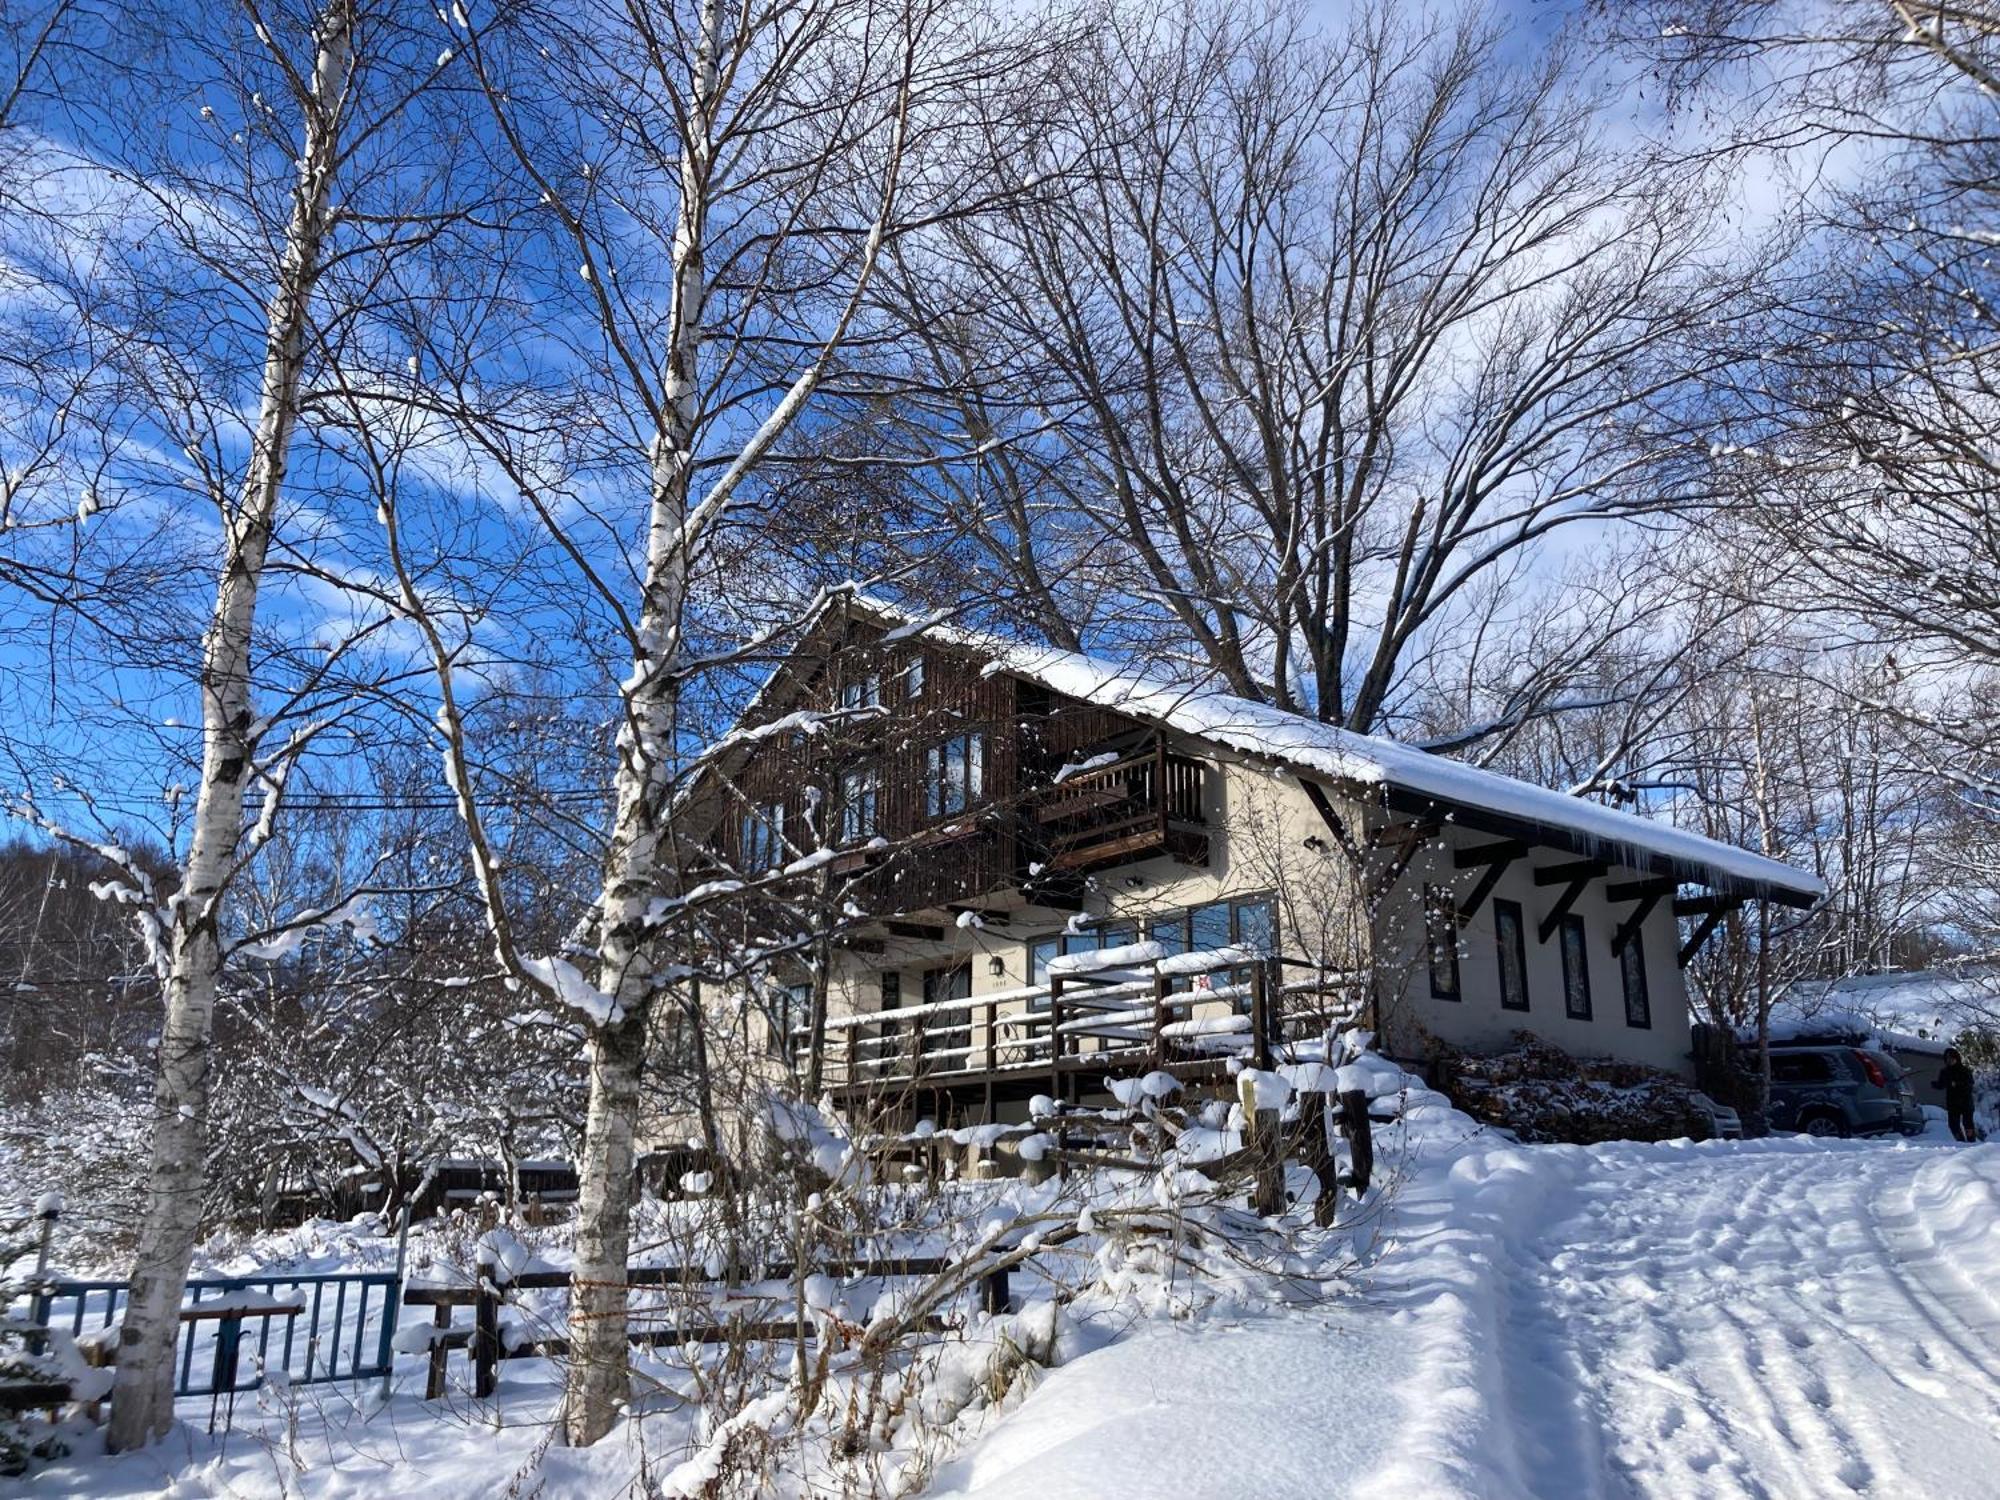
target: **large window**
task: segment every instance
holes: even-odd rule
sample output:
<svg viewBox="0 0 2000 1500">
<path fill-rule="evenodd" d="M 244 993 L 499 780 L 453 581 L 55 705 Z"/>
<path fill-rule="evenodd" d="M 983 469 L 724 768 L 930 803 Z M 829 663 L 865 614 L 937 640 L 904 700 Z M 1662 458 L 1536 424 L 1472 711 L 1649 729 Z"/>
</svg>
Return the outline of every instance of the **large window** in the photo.
<svg viewBox="0 0 2000 1500">
<path fill-rule="evenodd" d="M 880 994 L 879 1010 L 887 1012 L 899 1009 L 902 1005 L 901 974 L 897 971 L 889 970 L 879 974 Z M 900 1024 L 893 1018 L 880 1023 L 879 1034 L 884 1037 L 894 1036 Z"/>
<path fill-rule="evenodd" d="M 927 1053 L 947 1052 L 967 1048 L 970 1043 L 970 1008 L 959 1008 L 944 1014 L 923 1017 L 921 1023 L 927 1033 L 921 1048 Z M 923 1001 L 927 1005 L 949 1000 L 968 999 L 972 992 L 972 972 L 969 963 L 926 970 L 923 977 Z M 970 1066 L 969 1057 L 940 1058 L 940 1067 L 948 1070 Z"/>
<path fill-rule="evenodd" d="M 929 817 L 941 817 L 964 812 L 977 803 L 983 792 L 985 747 L 983 733 L 965 733 L 933 746 L 926 753 L 925 786 L 926 812 Z"/>
<path fill-rule="evenodd" d="M 1633 1028 L 1651 1028 L 1650 1004 L 1643 947 L 1641 935 L 1635 932 L 1630 937 L 1620 954 L 1620 968 L 1626 1021 Z"/>
<path fill-rule="evenodd" d="M 880 772 L 871 767 L 845 772 L 841 778 L 840 841 L 850 843 L 873 837 L 879 832 L 879 806 Z"/>
<path fill-rule="evenodd" d="M 1519 902 L 1497 898 L 1493 903 L 1501 1006 L 1508 1010 L 1525 1011 L 1530 1009 L 1528 986 L 1523 912 Z"/>
<path fill-rule="evenodd" d="M 1027 970 L 1032 984 L 1047 984 L 1049 961 L 1059 954 L 1119 947 L 1145 939 L 1159 944 L 1167 954 L 1214 951 L 1237 945 L 1259 955 L 1276 952 L 1274 903 L 1268 895 L 1256 895 L 1194 907 L 1165 911 L 1137 920 L 1123 919 L 1076 932 L 1031 939 L 1027 944 Z M 1184 990 L 1193 985 L 1206 988 L 1248 983 L 1250 970 L 1245 967 L 1196 977 L 1180 976 L 1173 981 L 1173 989 Z M 1035 1008 L 1042 1008 L 1046 1001 L 1035 1001 Z"/>
<path fill-rule="evenodd" d="M 1588 959 L 1587 934 L 1584 917 L 1573 913 L 1565 916 L 1561 926 L 1561 951 L 1566 1015 L 1571 1019 L 1592 1020 L 1593 1008 Z"/>
<path fill-rule="evenodd" d="M 1433 998 L 1456 1001 L 1461 998 L 1459 963 L 1459 924 L 1455 899 L 1450 891 L 1440 886 L 1425 886 L 1425 905 L 1431 994 Z"/>
<path fill-rule="evenodd" d="M 780 802 L 773 802 L 745 811 L 740 821 L 739 836 L 742 864 L 745 873 L 759 873 L 776 867 L 784 861 L 784 805 Z"/>
</svg>

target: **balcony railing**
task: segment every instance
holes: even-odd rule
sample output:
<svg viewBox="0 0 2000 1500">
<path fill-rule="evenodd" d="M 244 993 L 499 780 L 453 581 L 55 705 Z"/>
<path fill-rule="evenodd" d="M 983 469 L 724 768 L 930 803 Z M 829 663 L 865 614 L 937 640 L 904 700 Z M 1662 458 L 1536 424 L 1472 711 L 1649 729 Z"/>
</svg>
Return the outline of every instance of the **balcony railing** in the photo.
<svg viewBox="0 0 2000 1500">
<path fill-rule="evenodd" d="M 1168 854 L 1194 864 L 1207 860 L 1207 835 L 1203 802 L 1206 767 L 1201 761 L 1169 751 L 1163 739 L 1155 739 L 1145 750 L 1085 764 L 1061 773 L 1054 785 L 1031 798 L 1028 810 L 1042 846 L 1041 863 L 1053 870 L 1077 871 Z"/>
<path fill-rule="evenodd" d="M 825 1063 L 828 1083 L 845 1091 L 893 1091 L 912 1084 L 941 1085 L 990 1078 L 1046 1076 L 1055 1095 L 1067 1075 L 1135 1068 L 1178 1068 L 1238 1058 L 1257 1060 L 1282 1040 L 1321 1034 L 1327 1026 L 1359 1014 L 1367 987 L 1359 976 L 1330 973 L 1295 959 L 1253 957 L 1237 949 L 1144 960 L 1131 966 L 1053 977 L 1048 984 L 826 1019 Z M 1286 969 L 1309 971 L 1288 979 Z"/>
</svg>

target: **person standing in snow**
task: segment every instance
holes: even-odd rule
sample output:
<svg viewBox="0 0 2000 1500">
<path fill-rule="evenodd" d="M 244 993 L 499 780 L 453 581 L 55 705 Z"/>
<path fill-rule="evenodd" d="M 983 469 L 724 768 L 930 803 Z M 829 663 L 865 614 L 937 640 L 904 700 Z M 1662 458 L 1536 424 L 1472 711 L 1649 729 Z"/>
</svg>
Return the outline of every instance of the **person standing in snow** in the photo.
<svg viewBox="0 0 2000 1500">
<path fill-rule="evenodd" d="M 1938 1082 L 1944 1093 L 1947 1117 L 1954 1138 L 1962 1143 L 1978 1140 L 1973 1118 L 1973 1074 L 1956 1048 L 1948 1048 L 1944 1055 L 1945 1061 L 1938 1075 Z"/>
</svg>

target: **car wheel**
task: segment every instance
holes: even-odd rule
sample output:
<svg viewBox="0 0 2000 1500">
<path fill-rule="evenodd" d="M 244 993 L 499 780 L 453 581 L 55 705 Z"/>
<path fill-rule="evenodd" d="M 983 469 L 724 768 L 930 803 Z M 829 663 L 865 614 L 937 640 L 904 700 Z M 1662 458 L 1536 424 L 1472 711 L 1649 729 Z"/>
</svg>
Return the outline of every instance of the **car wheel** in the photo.
<svg viewBox="0 0 2000 1500">
<path fill-rule="evenodd" d="M 1804 1134 L 1818 1138 L 1846 1138 L 1850 1133 L 1845 1122 L 1835 1115 L 1823 1112 L 1815 1112 L 1802 1119 L 1800 1128 Z"/>
</svg>

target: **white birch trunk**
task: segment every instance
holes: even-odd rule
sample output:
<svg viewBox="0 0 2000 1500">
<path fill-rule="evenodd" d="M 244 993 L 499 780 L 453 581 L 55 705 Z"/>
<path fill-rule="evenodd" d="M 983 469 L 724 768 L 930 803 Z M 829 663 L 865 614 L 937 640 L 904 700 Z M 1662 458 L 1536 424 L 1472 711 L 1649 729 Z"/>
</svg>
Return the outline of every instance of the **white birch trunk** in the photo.
<svg viewBox="0 0 2000 1500">
<path fill-rule="evenodd" d="M 213 1017 L 223 957 L 218 925 L 220 898 L 238 858 L 246 781 L 252 758 L 251 646 L 259 589 L 297 413 L 309 300 L 320 271 L 337 151 L 337 126 L 350 67 L 350 8 L 337 0 L 322 18 L 313 87 L 287 239 L 267 317 L 267 338 L 254 443 L 236 515 L 232 518 L 202 665 L 203 763 L 189 852 L 169 934 L 147 1200 L 120 1338 L 108 1442 L 112 1452 L 135 1448 L 168 1431 L 174 1420 L 173 1391 L 180 1308 L 198 1231 L 204 1185 Z"/>
<path fill-rule="evenodd" d="M 718 0 L 704 3 L 681 164 L 680 198 L 673 251 L 673 289 L 659 426 L 652 443 L 646 575 L 632 672 L 625 684 L 615 772 L 616 811 L 600 902 L 599 987 L 618 1002 L 622 1016 L 590 1032 L 590 1095 L 580 1177 L 564 1429 L 571 1444 L 590 1445 L 609 1430 L 629 1392 L 627 1274 L 636 1126 L 652 1005 L 657 993 L 644 929 L 647 910 L 674 870 L 660 855 L 679 694 L 680 644 L 691 554 L 690 505 L 699 386 L 698 356 L 707 290 L 704 253 L 721 17 Z"/>
</svg>

